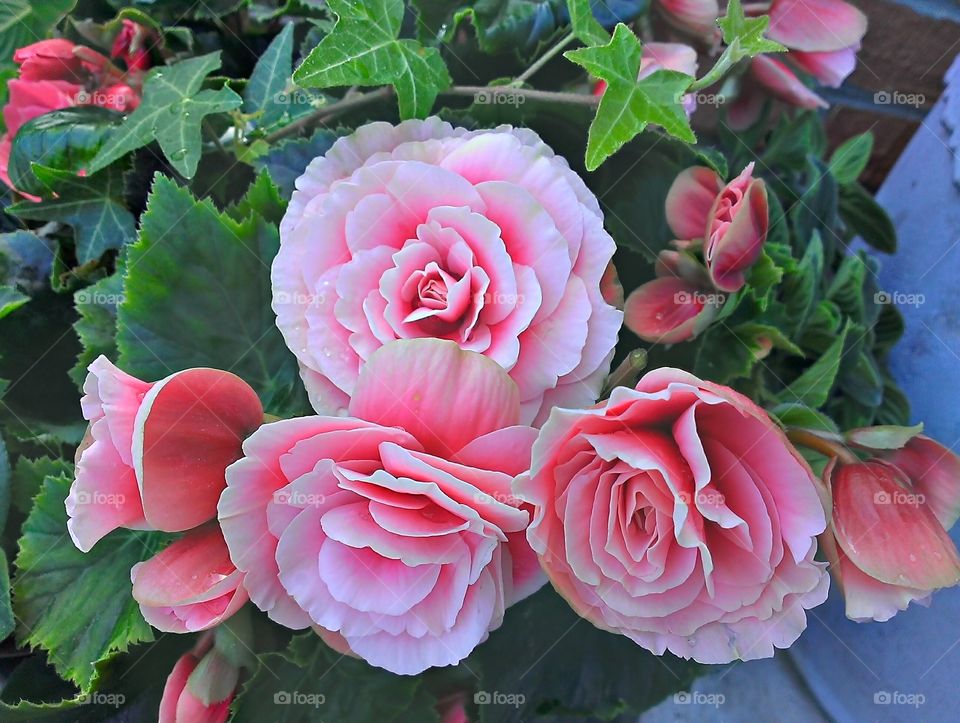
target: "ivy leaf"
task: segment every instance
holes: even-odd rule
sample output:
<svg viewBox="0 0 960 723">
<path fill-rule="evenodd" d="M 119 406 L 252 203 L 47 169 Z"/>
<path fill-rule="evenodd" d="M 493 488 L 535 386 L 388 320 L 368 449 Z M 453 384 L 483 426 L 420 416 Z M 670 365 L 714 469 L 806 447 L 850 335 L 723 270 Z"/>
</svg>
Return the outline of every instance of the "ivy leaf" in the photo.
<svg viewBox="0 0 960 723">
<path fill-rule="evenodd" d="M 335 133 L 322 128 L 308 138 L 294 138 L 285 140 L 275 146 L 265 155 L 255 160 L 254 167 L 266 169 L 282 195 L 289 198 L 293 192 L 295 180 L 304 172 L 307 166 L 313 159 L 326 153 L 339 136 Z"/>
<path fill-rule="evenodd" d="M 312 631 L 294 637 L 285 651 L 260 656 L 261 665 L 235 700 L 233 723 L 258 723 L 266 720 L 283 723 L 318 720 L 320 711 L 324 720 L 395 721 L 402 719 L 426 722 L 439 720 L 435 709 L 436 701 L 418 689 L 421 682 L 419 677 L 393 675 L 359 660 L 336 653 Z"/>
<path fill-rule="evenodd" d="M 89 169 L 91 173 L 98 171 L 124 155 L 155 140 L 173 167 L 185 178 L 193 178 L 201 155 L 201 124 L 206 116 L 231 110 L 241 105 L 241 98 L 230 88 L 200 90 L 207 75 L 220 67 L 220 51 L 185 60 L 172 65 L 152 69 L 145 80 L 141 103 L 111 135 L 94 158 Z"/>
<path fill-rule="evenodd" d="M 157 379 L 184 368 L 207 366 L 232 371 L 252 385 L 271 414 L 298 413 L 303 410 L 303 391 L 295 360 L 280 336 L 271 307 L 270 265 L 280 245 L 276 226 L 267 222 L 257 210 L 240 221 L 218 211 L 209 199 L 198 200 L 186 189 L 158 173 L 155 179 L 141 223 L 138 241 L 129 247 L 123 297 L 119 306 L 117 342 L 121 367 L 139 378 Z"/>
<path fill-rule="evenodd" d="M 12 64 L 12 58 L 15 51 L 48 36 L 50 30 L 67 13 L 71 11 L 76 4 L 76 0 L 4 0 L 0 5 L 0 64 Z"/>
<path fill-rule="evenodd" d="M 683 96 L 693 79 L 685 74 L 674 71 L 660 70 L 637 82 L 642 52 L 640 41 L 623 23 L 616 25 L 612 38 L 608 44 L 567 51 L 564 55 L 607 84 L 594 120 L 590 127 L 586 152 L 586 168 L 592 171 L 650 124 L 655 123 L 673 136 L 690 143 L 697 141 L 681 102 Z"/>
<path fill-rule="evenodd" d="M 398 39 L 404 15 L 403 0 L 330 0 L 329 7 L 339 18 L 331 34 L 323 38 L 293 74 L 293 80 L 302 86 L 316 87 L 393 85 L 396 89 L 401 120 L 429 115 L 439 91 L 449 86 L 451 78 L 437 48 L 429 48 L 412 39 Z"/>
<path fill-rule="evenodd" d="M 725 17 L 719 19 L 718 24 L 722 30 L 724 42 L 727 46 L 723 54 L 729 56 L 731 63 L 735 63 L 742 59 L 765 53 L 786 51 L 786 47 L 763 36 L 769 25 L 769 17 L 764 15 L 757 17 L 745 17 L 740 0 L 730 0 Z"/>
<path fill-rule="evenodd" d="M 837 183 L 842 186 L 851 184 L 857 181 L 865 168 L 871 155 L 874 141 L 872 133 L 868 131 L 853 137 L 838 146 L 831 156 L 828 166 Z"/>
<path fill-rule="evenodd" d="M 595 18 L 592 10 L 590 0 L 567 0 L 567 4 L 574 36 L 584 44 L 593 46 L 604 45 L 610 41 L 610 35 Z"/>
<path fill-rule="evenodd" d="M 31 167 L 34 175 L 46 186 L 51 197 L 36 203 L 25 201 L 10 207 L 8 211 L 21 218 L 33 220 L 56 221 L 70 225 L 74 230 L 78 260 L 82 264 L 98 259 L 107 250 L 120 248 L 135 237 L 135 220 L 125 205 L 123 198 L 123 173 L 118 167 L 92 177 L 80 177 L 72 171 L 50 168 L 34 163 Z"/>
<path fill-rule="evenodd" d="M 308 109 L 313 107 L 308 103 L 299 103 L 297 94 L 288 91 L 293 68 L 294 24 L 289 22 L 273 40 L 258 61 L 244 90 L 243 97 L 243 109 L 245 113 L 261 113 L 256 121 L 259 126 L 267 126 L 279 121 L 292 105 L 303 105 Z"/>
<path fill-rule="evenodd" d="M 13 584 L 16 616 L 22 625 L 18 632 L 18 643 L 43 648 L 59 674 L 86 692 L 92 688 L 100 664 L 137 642 L 153 640 L 152 629 L 143 619 L 131 593 L 130 567 L 156 553 L 163 537 L 155 534 L 125 530 L 114 532 L 88 553 L 82 553 L 74 546 L 67 533 L 64 503 L 71 483 L 69 477 L 47 477 L 23 528 Z"/>
<path fill-rule="evenodd" d="M 36 162 L 48 167 L 76 173 L 85 168 L 101 147 L 112 130 L 123 119 L 119 113 L 94 106 L 77 106 L 44 114 L 29 121 L 20 127 L 12 143 L 9 160 L 9 175 L 16 188 L 32 194 L 43 195 L 47 188 L 32 172 L 31 165 Z"/>
<path fill-rule="evenodd" d="M 850 327 L 849 322 L 822 356 L 776 396 L 779 401 L 785 403 L 798 403 L 814 408 L 822 407 L 829 397 L 837 377 Z"/>
</svg>

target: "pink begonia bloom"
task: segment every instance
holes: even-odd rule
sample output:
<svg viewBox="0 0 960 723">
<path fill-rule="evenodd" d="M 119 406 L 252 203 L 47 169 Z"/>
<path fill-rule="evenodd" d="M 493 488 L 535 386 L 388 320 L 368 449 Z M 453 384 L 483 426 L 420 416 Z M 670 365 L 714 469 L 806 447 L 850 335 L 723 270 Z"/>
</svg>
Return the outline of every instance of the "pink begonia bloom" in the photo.
<svg viewBox="0 0 960 723">
<path fill-rule="evenodd" d="M 722 16 L 718 0 L 658 0 L 657 4 L 663 17 L 673 26 L 680 30 L 693 35 L 710 44 L 716 43 L 720 38 L 720 30 L 716 20 Z"/>
<path fill-rule="evenodd" d="M 163 632 L 184 633 L 205 630 L 219 624 L 237 612 L 249 598 L 242 586 L 243 575 L 233 564 L 218 524 L 214 521 L 191 530 L 153 557 L 131 568 L 132 592 L 146 621 Z"/>
<path fill-rule="evenodd" d="M 263 411 L 255 392 L 234 374 L 212 369 L 193 369 L 177 372 L 154 384 L 141 381 L 120 370 L 102 355 L 90 364 L 81 401 L 82 416 L 91 423 L 77 454 L 76 478 L 65 503 L 68 516 L 67 528 L 76 547 L 85 552 L 109 532 L 120 527 L 182 532 L 215 517 L 220 492 L 225 487 L 224 469 L 241 456 L 241 440 L 263 422 Z"/>
<path fill-rule="evenodd" d="M 392 124 L 370 123 L 338 141 L 301 176 L 280 227 L 281 247 L 272 267 L 273 307 L 286 342 L 296 356 L 313 406 L 318 413 L 341 413 L 347 406 L 364 363 L 380 347 L 395 339 L 432 337 L 453 340 L 463 349 L 482 353 L 506 369 L 519 388 L 523 423 L 542 421 L 552 405 L 585 406 L 595 402 L 611 360 L 623 314 L 603 301 L 599 284 L 616 246 L 605 230 L 598 201 L 566 163 L 529 130 L 506 127 L 472 132 L 433 118 Z"/>
<path fill-rule="evenodd" d="M 554 586 L 578 613 L 601 629 L 620 633 L 658 655 L 666 651 L 709 664 L 768 657 L 793 643 L 806 626 L 805 610 L 824 602 L 830 581 L 824 563 L 815 562 L 816 536 L 826 528 L 825 516 L 811 469 L 763 410 L 741 394 L 676 369 L 662 368 L 644 375 L 635 389 L 616 387 L 607 402 L 588 410 L 554 410 L 534 446 L 531 472 L 517 479 L 514 492 L 536 508 L 526 534 Z"/>
<path fill-rule="evenodd" d="M 0 139 L 0 181 L 13 188 L 8 173 L 9 161 L 13 139 L 23 124 L 43 114 L 77 105 L 95 105 L 119 111 L 133 110 L 139 103 L 139 94 L 125 82 L 123 76 L 111 69 L 106 58 L 97 52 L 64 39 L 48 39 L 18 49 L 12 58 L 19 66 L 19 77 L 8 81 L 9 98 L 3 109 L 6 132 Z"/>
<path fill-rule="evenodd" d="M 666 201 L 666 218 L 671 230 L 681 239 L 703 239 L 703 255 L 710 279 L 717 289 L 729 292 L 737 291 L 744 285 L 746 274 L 760 256 L 768 232 L 769 213 L 766 189 L 763 181 L 752 177 L 754 164 L 750 163 L 737 177 L 724 186 L 721 176 L 711 169 L 697 166 L 688 168 L 679 174 L 670 188 Z"/>
<path fill-rule="evenodd" d="M 832 495 L 832 525 L 823 536 L 823 547 L 845 598 L 847 617 L 858 621 L 887 621 L 914 601 L 926 605 L 933 590 L 960 584 L 960 555 L 947 533 L 960 515 L 960 460 L 954 453 L 928 437 L 917 435 L 899 449 L 879 451 L 878 458 L 859 463 L 832 463 L 823 474 Z"/>
<path fill-rule="evenodd" d="M 626 300 L 624 325 L 642 339 L 651 343 L 672 344 L 690 340 L 702 333 L 712 322 L 721 305 L 719 295 L 681 278 L 669 276 L 652 280 L 635 289 Z"/>
<path fill-rule="evenodd" d="M 234 665 L 212 645 L 212 637 L 209 633 L 202 637 L 193 650 L 180 657 L 167 678 L 163 691 L 159 710 L 158 723 L 224 723 L 230 715 L 229 706 L 235 695 L 240 670 Z"/>
<path fill-rule="evenodd" d="M 330 633 L 321 636 L 337 650 L 350 651 L 370 663 L 399 674 L 416 674 L 432 666 L 454 665 L 468 655 L 502 620 L 505 608 L 539 589 L 545 578 L 523 534 L 530 514 L 510 492 L 514 477 L 527 469 L 535 430 L 521 425 L 518 389 L 501 367 L 484 355 L 465 351 L 446 339 L 392 341 L 373 354 L 361 372 L 349 408 L 350 417 L 313 416 L 265 424 L 244 443 L 244 458 L 227 468 L 227 485 L 219 504 L 219 518 L 232 558 L 243 573 L 251 601 L 277 622 L 295 628 L 315 626 Z"/>
</svg>

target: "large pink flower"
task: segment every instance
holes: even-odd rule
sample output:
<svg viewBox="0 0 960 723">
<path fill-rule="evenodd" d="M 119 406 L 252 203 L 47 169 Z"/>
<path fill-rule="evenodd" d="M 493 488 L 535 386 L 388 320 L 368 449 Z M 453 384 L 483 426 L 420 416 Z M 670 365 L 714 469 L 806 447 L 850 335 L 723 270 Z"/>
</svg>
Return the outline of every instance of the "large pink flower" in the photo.
<svg viewBox="0 0 960 723">
<path fill-rule="evenodd" d="M 543 420 L 552 405 L 583 406 L 595 402 L 611 359 L 622 315 L 603 300 L 599 283 L 615 248 L 604 228 L 598 202 L 579 177 L 531 131 L 507 127 L 470 132 L 433 118 L 394 125 L 374 122 L 337 141 L 325 156 L 315 159 L 300 178 L 281 226 L 281 249 L 272 267 L 273 307 L 287 344 L 296 355 L 314 408 L 322 414 L 345 410 L 363 364 L 379 347 L 395 339 L 434 337 L 455 341 L 463 349 L 482 353 L 506 369 L 519 388 L 523 422 Z"/>
<path fill-rule="evenodd" d="M 658 655 L 666 651 L 710 664 L 772 656 L 774 648 L 787 648 L 806 627 L 805 610 L 824 601 L 829 579 L 822 563 L 815 563 L 816 537 L 827 525 L 811 470 L 763 411 L 741 394 L 675 369 L 665 368 L 648 373 L 634 389 L 616 387 L 607 403 L 590 410 L 554 410 L 534 446 L 531 473 L 519 478 L 514 490 L 536 507 L 527 535 L 555 587 L 577 612 L 602 629 L 622 633 Z"/>
<path fill-rule="evenodd" d="M 517 387 L 500 367 L 482 355 L 460 350 L 454 342 L 432 339 L 395 341 L 373 354 L 361 373 L 348 409 L 353 417 L 314 416 L 266 424 L 244 443 L 245 457 L 227 469 L 227 485 L 219 504 L 219 519 L 234 563 L 246 574 L 245 585 L 253 602 L 278 622 L 294 628 L 312 625 L 328 640 L 378 666 L 400 674 L 415 674 L 429 667 L 456 664 L 500 624 L 506 607 L 536 590 L 544 578 L 523 534 L 530 515 L 511 494 L 512 479 L 528 467 L 535 429 L 518 425 L 520 409 Z"/>
</svg>

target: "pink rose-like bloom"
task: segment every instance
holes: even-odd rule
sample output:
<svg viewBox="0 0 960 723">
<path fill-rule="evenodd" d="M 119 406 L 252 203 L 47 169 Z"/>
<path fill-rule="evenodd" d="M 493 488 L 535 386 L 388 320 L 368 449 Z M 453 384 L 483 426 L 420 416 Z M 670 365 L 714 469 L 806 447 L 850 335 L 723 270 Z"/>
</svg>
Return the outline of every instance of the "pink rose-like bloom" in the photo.
<svg viewBox="0 0 960 723">
<path fill-rule="evenodd" d="M 265 424 L 244 443 L 244 458 L 227 468 L 227 486 L 219 503 L 219 519 L 233 560 L 243 573 L 251 600 L 277 622 L 295 628 L 314 626 L 334 647 L 398 674 L 415 674 L 432 666 L 454 665 L 468 655 L 502 620 L 505 608 L 535 591 L 545 580 L 523 534 L 530 516 L 511 492 L 512 479 L 528 467 L 535 430 L 521 425 L 518 388 L 495 362 L 443 339 L 397 340 L 374 353 L 360 374 L 349 408 L 351 417 L 314 416 Z"/>
<path fill-rule="evenodd" d="M 769 214 L 766 188 L 763 181 L 752 177 L 754 164 L 750 163 L 737 177 L 724 186 L 722 177 L 710 168 L 697 166 L 688 168 L 679 174 L 670 189 L 666 201 L 666 218 L 671 230 L 681 239 L 703 239 L 703 255 L 710 279 L 717 289 L 730 292 L 738 291 L 744 285 L 746 273 L 760 256 L 768 232 Z"/>
<path fill-rule="evenodd" d="M 339 413 L 346 408 L 363 364 L 381 346 L 396 339 L 431 337 L 452 340 L 464 349 L 484 354 L 505 368 L 519 388 L 523 423 L 542 421 L 552 405 L 583 406 L 595 402 L 609 366 L 623 314 L 603 301 L 599 284 L 616 246 L 603 227 L 599 203 L 580 178 L 530 130 L 509 127 L 471 132 L 432 118 L 399 124 L 372 123 L 337 141 L 325 156 L 315 159 L 300 178 L 280 227 L 281 247 L 272 267 L 273 303 L 279 329 L 297 358 L 312 404 L 318 413 Z"/>
<path fill-rule="evenodd" d="M 793 643 L 806 626 L 805 610 L 823 602 L 830 582 L 823 563 L 815 563 L 816 537 L 826 526 L 825 516 L 810 468 L 764 411 L 743 395 L 678 370 L 664 367 L 644 375 L 635 389 L 616 387 L 607 402 L 589 410 L 554 410 L 534 446 L 531 472 L 517 480 L 515 491 L 536 509 L 526 535 L 555 587 L 577 612 L 601 629 L 621 633 L 658 655 L 667 650 L 681 657 L 711 664 L 768 657 Z"/>
<path fill-rule="evenodd" d="M 243 575 L 232 563 L 219 526 L 213 521 L 190 531 L 149 560 L 134 565 L 131 571 L 133 597 L 138 602 L 145 621 L 163 632 L 184 633 L 205 630 L 219 624 L 234 614 L 249 599 L 242 585 Z"/>
<path fill-rule="evenodd" d="M 77 453 L 76 477 L 66 501 L 68 531 L 76 547 L 85 552 L 108 533 L 117 528 L 154 529 L 173 532 L 191 529 L 214 517 L 220 493 L 225 486 L 224 469 L 241 456 L 241 441 L 263 421 L 263 412 L 257 395 L 247 384 L 229 372 L 210 369 L 193 369 L 177 372 L 156 383 L 143 382 L 120 370 L 101 355 L 89 367 L 80 408 L 90 427 Z"/>
<path fill-rule="evenodd" d="M 139 103 L 139 94 L 125 82 L 123 76 L 111 69 L 106 58 L 97 52 L 64 39 L 49 39 L 16 50 L 13 59 L 20 67 L 19 77 L 8 81 L 9 98 L 3 109 L 6 132 L 0 139 L 0 179 L 12 188 L 8 168 L 13 139 L 23 124 L 45 113 L 78 105 L 95 105 L 119 111 L 133 110 Z"/>
<path fill-rule="evenodd" d="M 927 604 L 933 591 L 960 583 L 960 557 L 948 533 L 960 516 L 960 459 L 952 452 L 928 437 L 917 435 L 899 449 L 879 452 L 880 456 L 860 463 L 831 463 L 823 474 L 832 496 L 832 519 L 830 529 L 822 536 L 823 546 L 845 598 L 847 617 L 857 621 L 887 621 L 912 602 Z"/>
<path fill-rule="evenodd" d="M 158 723 L 224 723 L 229 715 L 229 706 L 234 697 L 240 670 L 214 647 L 212 635 L 208 633 L 200 639 L 194 650 L 180 657 L 166 680 L 159 709 Z"/>
</svg>

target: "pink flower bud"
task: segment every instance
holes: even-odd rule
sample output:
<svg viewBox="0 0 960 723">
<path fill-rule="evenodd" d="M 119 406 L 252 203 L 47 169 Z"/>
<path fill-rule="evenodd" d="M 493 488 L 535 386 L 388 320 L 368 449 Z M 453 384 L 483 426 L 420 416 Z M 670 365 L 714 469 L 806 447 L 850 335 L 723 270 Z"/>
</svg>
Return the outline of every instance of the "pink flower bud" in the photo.
<svg viewBox="0 0 960 723">
<path fill-rule="evenodd" d="M 191 653 L 184 654 L 177 662 L 168 677 L 163 692 L 159 712 L 158 723 L 223 723 L 229 717 L 229 706 L 234 697 L 240 670 L 212 645 L 212 635 L 206 634 Z"/>
<path fill-rule="evenodd" d="M 263 411 L 255 392 L 234 374 L 213 369 L 192 369 L 178 372 L 156 383 L 145 383 L 123 372 L 102 355 L 90 365 L 80 405 L 85 419 L 89 420 L 88 442 L 78 450 L 76 477 L 66 502 L 69 532 L 77 548 L 87 552 L 101 538 L 118 527 L 180 531 L 189 529 L 215 517 L 217 501 L 225 484 L 224 469 L 242 455 L 241 442 L 263 422 Z"/>
</svg>

